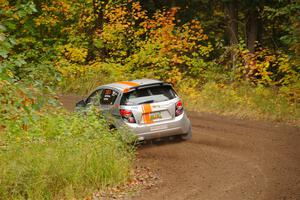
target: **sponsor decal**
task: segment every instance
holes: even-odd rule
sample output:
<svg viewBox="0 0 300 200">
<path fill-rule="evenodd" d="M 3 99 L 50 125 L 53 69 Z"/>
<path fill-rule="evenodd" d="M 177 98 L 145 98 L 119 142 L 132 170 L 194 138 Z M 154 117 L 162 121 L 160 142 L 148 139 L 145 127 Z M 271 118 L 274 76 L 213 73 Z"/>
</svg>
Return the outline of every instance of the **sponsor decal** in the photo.
<svg viewBox="0 0 300 200">
<path fill-rule="evenodd" d="M 154 113 L 150 115 L 151 120 L 161 119 L 162 118 L 162 114 L 159 112 L 155 113 Z"/>
<path fill-rule="evenodd" d="M 153 109 L 156 108 L 160 108 L 160 105 L 153 105 L 152 107 Z"/>
</svg>

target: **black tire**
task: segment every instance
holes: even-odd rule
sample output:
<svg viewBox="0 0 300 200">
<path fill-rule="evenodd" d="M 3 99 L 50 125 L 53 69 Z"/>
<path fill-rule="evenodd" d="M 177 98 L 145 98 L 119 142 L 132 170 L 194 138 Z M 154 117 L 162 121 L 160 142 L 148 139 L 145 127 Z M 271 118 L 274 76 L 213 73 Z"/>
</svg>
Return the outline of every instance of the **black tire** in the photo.
<svg viewBox="0 0 300 200">
<path fill-rule="evenodd" d="M 188 133 L 181 135 L 181 139 L 184 140 L 190 140 L 192 137 L 192 132 L 191 128 L 190 128 Z"/>
</svg>

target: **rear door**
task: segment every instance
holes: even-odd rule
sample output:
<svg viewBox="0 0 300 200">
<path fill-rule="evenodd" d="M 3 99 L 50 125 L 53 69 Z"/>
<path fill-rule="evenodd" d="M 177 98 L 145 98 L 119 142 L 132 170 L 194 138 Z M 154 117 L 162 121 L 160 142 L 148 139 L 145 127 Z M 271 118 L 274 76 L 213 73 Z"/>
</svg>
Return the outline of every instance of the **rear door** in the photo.
<svg viewBox="0 0 300 200">
<path fill-rule="evenodd" d="M 128 93 L 124 94 L 121 100 L 121 107 L 124 109 L 131 110 L 135 118 L 137 124 L 154 124 L 160 122 L 169 120 L 174 119 L 175 115 L 175 105 L 178 100 L 178 98 L 176 94 L 170 85 L 158 85 L 156 86 L 146 87 L 132 91 Z"/>
</svg>

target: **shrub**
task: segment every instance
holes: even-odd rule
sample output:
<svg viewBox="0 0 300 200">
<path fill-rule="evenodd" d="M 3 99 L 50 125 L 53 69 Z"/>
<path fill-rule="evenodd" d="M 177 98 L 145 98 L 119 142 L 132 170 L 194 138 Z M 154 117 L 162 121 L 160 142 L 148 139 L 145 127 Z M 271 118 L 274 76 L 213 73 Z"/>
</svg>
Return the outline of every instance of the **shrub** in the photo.
<svg viewBox="0 0 300 200">
<path fill-rule="evenodd" d="M 255 118 L 299 123 L 300 115 L 300 111 L 299 102 L 295 101 L 296 100 L 290 101 L 289 99 L 283 91 L 265 87 L 261 85 L 259 85 L 255 88 L 246 84 L 234 85 L 229 85 L 219 84 L 211 82 L 204 85 L 201 90 L 197 90 L 189 85 L 181 85 L 179 91 L 182 95 L 184 102 L 188 102 L 186 106 L 189 110 L 211 112 L 227 115 L 231 115 L 244 118 Z"/>
<path fill-rule="evenodd" d="M 130 144 L 135 139 L 126 131 L 110 131 L 106 122 L 98 112 L 91 111 L 84 114 L 74 113 L 68 113 L 60 108 L 55 101 L 51 92 L 48 87 L 41 86 L 39 82 L 28 82 L 19 80 L 15 77 L 10 68 L 3 68 L 0 72 L 0 183 L 0 199 L 42 199 L 81 198 L 86 195 L 109 184 L 116 184 L 124 182 L 128 178 L 134 156 L 134 150 Z"/>
<path fill-rule="evenodd" d="M 203 71 L 208 65 L 208 58 L 210 53 L 213 49 L 201 25 L 200 21 L 194 20 L 181 25 L 176 20 L 177 8 L 162 11 L 158 11 L 152 15 L 147 13 L 142 7 L 139 2 L 129 1 L 123 4 L 117 4 L 110 2 L 106 5 L 103 11 L 103 27 L 88 32 L 89 36 L 84 39 L 77 36 L 83 34 L 82 29 L 77 26 L 69 24 L 74 29 L 68 34 L 68 38 L 62 43 L 57 46 L 57 58 L 55 62 L 56 69 L 60 72 L 62 79 L 59 86 L 65 92 L 87 93 L 93 86 L 117 80 L 141 78 L 154 78 L 164 80 L 175 84 L 180 81 L 185 77 L 198 77 L 202 75 Z M 48 15 L 56 15 L 57 13 L 50 9 Z M 81 7 L 77 7 L 77 12 L 81 12 Z M 87 41 L 89 37 L 93 40 Z"/>
<path fill-rule="evenodd" d="M 234 73 L 234 77 L 233 77 L 236 82 L 241 81 L 246 81 L 255 85 L 261 84 L 265 86 L 289 86 L 298 82 L 299 82 L 299 74 L 300 68 L 298 63 L 288 55 L 278 50 L 276 51 L 266 48 L 259 47 L 254 53 L 252 53 L 242 45 L 240 45 L 236 48 L 231 48 L 235 55 L 234 69 L 228 68 Z M 221 62 L 224 58 L 221 57 L 217 62 Z"/>
<path fill-rule="evenodd" d="M 69 63 L 59 63 L 57 66 L 58 70 L 62 75 L 62 79 L 59 84 L 59 87 L 63 93 L 69 93 L 86 94 L 97 87 L 97 86 L 117 81 L 122 80 L 126 80 L 130 77 L 122 65 L 113 63 L 107 63 L 95 62 L 88 66 L 84 65 L 73 65 Z"/>
<path fill-rule="evenodd" d="M 38 120 L 29 121 L 27 131 L 20 127 L 15 126 L 13 121 L 8 122 L 4 131 L 0 132 L 0 195 L 2 199 L 40 199 L 81 198 L 85 195 L 89 194 L 110 184 L 117 184 L 126 181 L 129 175 L 134 155 L 134 150 L 129 144 L 132 137 L 124 132 L 118 131 L 111 132 L 103 119 L 99 119 L 94 113 L 88 114 L 84 116 L 80 114 L 69 114 L 62 111 L 57 111 L 42 115 Z"/>
</svg>

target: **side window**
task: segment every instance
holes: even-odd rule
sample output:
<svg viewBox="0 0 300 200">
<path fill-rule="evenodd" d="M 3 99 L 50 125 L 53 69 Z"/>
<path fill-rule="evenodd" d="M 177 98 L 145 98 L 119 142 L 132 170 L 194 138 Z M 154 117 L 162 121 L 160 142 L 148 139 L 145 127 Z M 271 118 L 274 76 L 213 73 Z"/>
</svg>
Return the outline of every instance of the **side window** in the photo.
<svg viewBox="0 0 300 200">
<path fill-rule="evenodd" d="M 102 93 L 102 89 L 100 90 L 98 90 L 94 92 L 87 98 L 86 103 L 87 105 L 91 105 L 98 106 L 100 105 L 100 98 Z"/>
<path fill-rule="evenodd" d="M 101 96 L 100 103 L 102 105 L 113 105 L 118 95 L 118 92 L 115 91 L 110 89 L 104 89 Z"/>
</svg>

